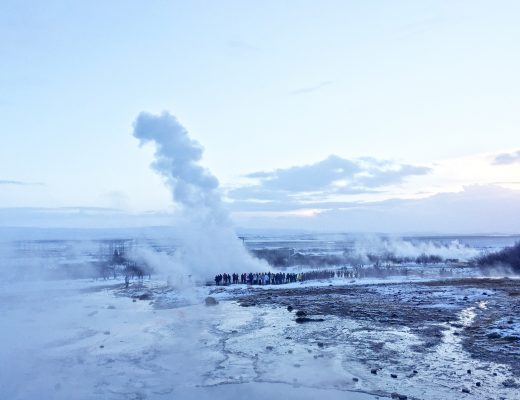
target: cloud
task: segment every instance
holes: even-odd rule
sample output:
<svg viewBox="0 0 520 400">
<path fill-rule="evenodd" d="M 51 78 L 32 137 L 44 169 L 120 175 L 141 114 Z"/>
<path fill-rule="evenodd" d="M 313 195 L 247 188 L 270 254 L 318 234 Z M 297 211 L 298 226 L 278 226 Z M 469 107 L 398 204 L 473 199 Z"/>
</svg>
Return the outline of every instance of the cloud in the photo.
<svg viewBox="0 0 520 400">
<path fill-rule="evenodd" d="M 0 180 L 0 185 L 25 185 L 25 183 L 20 181 L 12 180 Z"/>
<path fill-rule="evenodd" d="M 334 82 L 330 81 L 323 81 L 316 85 L 297 89 L 290 92 L 290 94 L 295 95 L 307 94 L 308 93 L 314 92 L 332 84 Z"/>
<path fill-rule="evenodd" d="M 382 201 L 363 202 L 357 201 L 334 201 L 318 203 L 280 202 L 253 203 L 247 202 L 232 203 L 234 221 L 242 226 L 254 229 L 296 229 L 344 232 L 427 233 L 459 234 L 472 233 L 520 233 L 520 190 L 507 189 L 494 185 L 474 185 L 465 187 L 461 192 L 443 193 L 420 199 L 394 199 Z M 78 228 L 103 229 L 96 232 L 102 237 L 132 237 L 143 231 L 141 227 L 163 227 L 161 231 L 167 228 L 173 232 L 179 232 L 179 215 L 174 212 L 152 212 L 136 214 L 114 209 L 89 207 L 67 207 L 50 209 L 40 208 L 0 208 L 0 240 L 5 239 L 13 240 L 16 236 L 9 227 L 31 227 L 30 234 L 36 234 L 34 227 L 46 228 L 41 231 L 42 237 L 49 237 L 49 228 Z M 106 229 L 115 229 L 109 236 Z M 66 236 L 70 238 L 72 234 L 67 231 Z M 131 232 L 124 229 L 138 229 Z"/>
<path fill-rule="evenodd" d="M 44 184 L 40 182 L 27 182 L 15 180 L 0 180 L 0 185 L 7 185 L 26 186 L 36 186 L 34 185 L 40 186 Z"/>
<path fill-rule="evenodd" d="M 431 169 L 427 167 L 396 163 L 386 160 L 377 160 L 372 158 L 346 159 L 332 155 L 323 160 L 309 165 L 298 166 L 270 171 L 258 171 L 249 174 L 245 177 L 254 180 L 256 184 L 233 189 L 228 192 L 228 197 L 236 202 L 264 203 L 263 209 L 269 201 L 271 208 L 276 202 L 280 208 L 299 207 L 306 202 L 322 203 L 334 196 L 380 192 L 383 188 L 401 183 L 410 176 L 428 174 Z M 237 206 L 245 207 L 245 204 L 236 203 L 233 208 Z"/>
<path fill-rule="evenodd" d="M 507 189 L 494 185 L 475 185 L 465 187 L 461 192 L 443 193 L 420 199 L 392 199 L 383 201 L 363 202 L 335 202 L 307 205 L 310 210 L 322 206 L 327 208 L 304 218 L 295 213 L 281 212 L 273 206 L 270 211 L 266 205 L 264 212 L 238 212 L 235 216 L 237 223 L 250 228 L 277 228 L 345 232 L 426 233 L 461 234 L 482 233 L 504 233 L 517 234 L 520 230 L 520 196 L 520 190 Z"/>
<path fill-rule="evenodd" d="M 506 165 L 520 162 L 520 150 L 517 151 L 509 153 L 503 153 L 498 155 L 494 158 L 493 163 L 495 165 Z"/>
<path fill-rule="evenodd" d="M 84 228 L 84 229 L 141 227 L 144 226 L 164 226 L 170 224 L 173 219 L 173 213 L 165 211 L 161 212 L 159 211 L 139 213 L 131 213 L 120 209 L 97 207 L 64 207 L 50 208 L 28 207 L 8 207 L 6 208 L 0 208 L 0 228 L 10 227 L 47 228 Z"/>
<path fill-rule="evenodd" d="M 379 187 L 402 182 L 406 177 L 414 175 L 425 175 L 432 170 L 428 167 L 416 166 L 403 164 L 396 169 L 384 170 L 372 175 L 360 177 L 358 181 L 363 187 Z"/>
<path fill-rule="evenodd" d="M 261 182 L 261 187 L 266 189 L 287 191 L 292 192 L 300 192 L 321 190 L 327 187 L 336 181 L 343 179 L 348 178 L 361 171 L 360 166 L 355 162 L 332 155 L 324 160 L 311 165 L 297 166 L 284 169 L 278 169 L 271 172 L 260 171 L 245 175 L 249 178 L 259 178 Z"/>
</svg>

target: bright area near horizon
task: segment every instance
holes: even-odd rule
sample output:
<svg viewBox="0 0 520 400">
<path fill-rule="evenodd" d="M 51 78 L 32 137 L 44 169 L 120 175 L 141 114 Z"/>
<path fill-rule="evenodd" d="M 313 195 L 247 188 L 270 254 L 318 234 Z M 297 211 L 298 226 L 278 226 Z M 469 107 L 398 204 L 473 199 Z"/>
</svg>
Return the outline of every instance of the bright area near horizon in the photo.
<svg viewBox="0 0 520 400">
<path fill-rule="evenodd" d="M 0 226 L 106 227 L 174 224 L 176 207 L 162 179 L 152 171 L 153 147 L 140 147 L 132 135 L 132 125 L 139 113 L 170 111 L 205 149 L 202 164 L 218 177 L 226 204 L 237 225 L 246 227 L 315 229 L 337 231 L 520 232 L 520 117 L 516 106 L 520 101 L 518 2 L 442 1 L 403 2 L 291 1 L 240 2 L 236 1 L 155 2 L 151 4 L 128 1 L 70 3 L 66 2 L 6 1 L 0 5 L 0 48 L 1 52 L 0 129 Z"/>
</svg>

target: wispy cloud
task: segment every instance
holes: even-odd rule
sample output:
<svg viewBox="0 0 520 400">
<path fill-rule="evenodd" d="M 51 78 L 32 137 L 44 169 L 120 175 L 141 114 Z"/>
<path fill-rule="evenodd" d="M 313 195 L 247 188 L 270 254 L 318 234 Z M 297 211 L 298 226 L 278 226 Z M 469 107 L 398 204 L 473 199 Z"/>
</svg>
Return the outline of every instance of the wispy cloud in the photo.
<svg viewBox="0 0 520 400">
<path fill-rule="evenodd" d="M 138 213 L 132 213 L 122 210 L 113 208 L 93 207 L 83 207 L 62 207 L 52 208 L 30 207 L 0 207 L 0 228 L 15 227 L 66 228 L 120 228 L 150 226 L 160 226 L 169 225 L 172 221 L 172 214 L 166 211 L 158 211 Z"/>
<path fill-rule="evenodd" d="M 290 94 L 294 95 L 298 95 L 305 94 L 317 91 L 323 88 L 332 84 L 334 82 L 330 81 L 323 81 L 316 85 L 297 89 L 290 92 Z"/>
<path fill-rule="evenodd" d="M 496 165 L 506 165 L 520 162 L 520 150 L 517 151 L 508 153 L 502 153 L 496 156 L 493 160 L 493 164 Z"/>
<path fill-rule="evenodd" d="M 261 212 L 244 207 L 237 212 L 237 222 L 254 228 L 280 226 L 287 228 L 347 232 L 442 233 L 518 233 L 520 229 L 520 220 L 516 217 L 520 212 L 520 191 L 507 189 L 492 185 L 477 185 L 465 187 L 460 192 L 441 193 L 418 199 L 401 199 L 397 198 L 381 201 L 308 204 L 308 210 L 318 210 L 306 218 L 274 205 L 265 205 Z"/>
<path fill-rule="evenodd" d="M 12 180 L 0 180 L 0 185 L 24 185 L 25 183 L 20 181 Z"/>
<path fill-rule="evenodd" d="M 40 182 L 28 182 L 16 180 L 4 180 L 0 179 L 0 185 L 6 185 L 25 186 L 43 186 L 44 184 Z"/>
</svg>

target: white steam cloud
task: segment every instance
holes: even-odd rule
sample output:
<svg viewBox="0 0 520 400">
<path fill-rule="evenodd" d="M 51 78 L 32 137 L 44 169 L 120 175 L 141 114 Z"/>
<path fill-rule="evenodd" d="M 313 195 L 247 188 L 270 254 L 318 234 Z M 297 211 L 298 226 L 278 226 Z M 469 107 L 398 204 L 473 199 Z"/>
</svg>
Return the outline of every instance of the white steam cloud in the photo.
<svg viewBox="0 0 520 400">
<path fill-rule="evenodd" d="M 158 173 L 164 177 L 171 191 L 173 200 L 182 206 L 182 217 L 180 217 L 179 241 L 180 245 L 175 258 L 171 263 L 163 261 L 158 266 L 155 257 L 146 258 L 154 268 L 167 274 L 179 276 L 187 271 L 197 279 L 205 279 L 214 274 L 263 270 L 267 269 L 267 264 L 252 257 L 244 247 L 234 230 L 228 213 L 222 203 L 217 178 L 199 164 L 203 153 L 203 148 L 198 142 L 190 138 L 188 133 L 175 117 L 167 112 L 157 116 L 147 113 L 140 113 L 135 122 L 133 135 L 139 140 L 141 145 L 151 143 L 155 144 L 155 160 L 152 166 Z"/>
<path fill-rule="evenodd" d="M 398 257 L 416 258 L 422 255 L 432 256 L 438 256 L 444 259 L 457 259 L 463 261 L 468 261 L 480 255 L 480 250 L 465 245 L 458 240 L 454 240 L 449 243 L 442 244 L 431 241 L 426 241 L 414 242 L 396 238 L 389 238 L 377 236 L 366 235 L 355 242 L 354 254 L 364 260 L 367 260 L 368 254 L 382 255 L 389 254 Z"/>
</svg>

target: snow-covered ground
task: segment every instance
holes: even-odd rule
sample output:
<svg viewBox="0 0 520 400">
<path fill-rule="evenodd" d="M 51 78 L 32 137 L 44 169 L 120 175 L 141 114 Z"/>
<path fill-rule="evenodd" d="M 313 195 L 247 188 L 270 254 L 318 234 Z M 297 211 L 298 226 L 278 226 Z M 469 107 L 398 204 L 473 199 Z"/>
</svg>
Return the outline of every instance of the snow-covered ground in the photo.
<svg viewBox="0 0 520 400">
<path fill-rule="evenodd" d="M 174 308 L 156 308 L 148 300 L 136 300 L 120 295 L 121 282 L 80 280 L 3 283 L 0 287 L 0 318 L 2 325 L 0 355 L 0 399 L 216 399 L 263 398 L 310 399 L 324 397 L 332 399 L 369 399 L 374 397 L 357 391 L 360 387 L 344 387 L 353 379 L 351 375 L 338 372 L 332 375 L 327 372 L 332 369 L 328 358 L 315 359 L 304 347 L 295 349 L 289 358 L 278 335 L 285 325 L 276 326 L 275 317 L 260 309 L 238 307 L 236 302 L 224 301 L 213 307 L 203 305 L 208 288 L 197 288 L 178 295 L 170 291 L 163 292 Z M 160 294 L 161 283 L 151 282 L 152 290 Z M 316 347 L 314 354 L 320 354 Z"/>
</svg>

